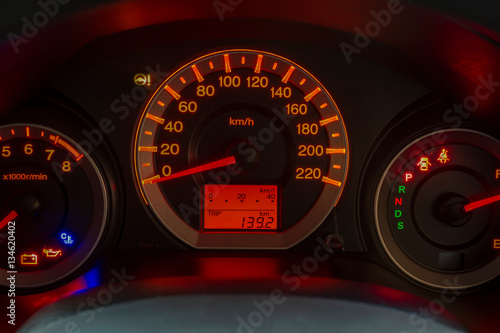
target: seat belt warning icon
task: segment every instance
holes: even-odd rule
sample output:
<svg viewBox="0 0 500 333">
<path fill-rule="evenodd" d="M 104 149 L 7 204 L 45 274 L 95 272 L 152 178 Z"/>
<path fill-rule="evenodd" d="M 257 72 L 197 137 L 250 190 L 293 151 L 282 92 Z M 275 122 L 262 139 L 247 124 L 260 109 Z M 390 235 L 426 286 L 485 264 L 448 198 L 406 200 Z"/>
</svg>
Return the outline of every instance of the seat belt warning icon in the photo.
<svg viewBox="0 0 500 333">
<path fill-rule="evenodd" d="M 451 160 L 448 157 L 448 150 L 447 150 L 444 148 L 443 148 L 438 159 L 437 159 L 441 164 L 445 164 Z"/>
</svg>

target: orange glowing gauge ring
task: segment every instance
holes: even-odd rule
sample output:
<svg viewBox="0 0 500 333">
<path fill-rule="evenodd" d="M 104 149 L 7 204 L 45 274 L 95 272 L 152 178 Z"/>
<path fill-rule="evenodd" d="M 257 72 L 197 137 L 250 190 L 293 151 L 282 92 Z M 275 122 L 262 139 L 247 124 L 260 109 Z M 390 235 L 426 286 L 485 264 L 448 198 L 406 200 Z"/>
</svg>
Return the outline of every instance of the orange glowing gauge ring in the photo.
<svg viewBox="0 0 500 333">
<path fill-rule="evenodd" d="M 345 127 L 338 107 L 324 86 L 302 67 L 283 57 L 267 52 L 243 49 L 233 49 L 204 55 L 182 66 L 164 81 L 149 100 L 139 120 L 136 132 L 134 151 L 134 165 L 139 191 L 152 212 L 167 229 L 186 243 L 196 248 L 211 248 L 282 249 L 291 247 L 310 235 L 328 216 L 340 198 L 347 176 L 349 155 L 348 142 Z"/>
</svg>

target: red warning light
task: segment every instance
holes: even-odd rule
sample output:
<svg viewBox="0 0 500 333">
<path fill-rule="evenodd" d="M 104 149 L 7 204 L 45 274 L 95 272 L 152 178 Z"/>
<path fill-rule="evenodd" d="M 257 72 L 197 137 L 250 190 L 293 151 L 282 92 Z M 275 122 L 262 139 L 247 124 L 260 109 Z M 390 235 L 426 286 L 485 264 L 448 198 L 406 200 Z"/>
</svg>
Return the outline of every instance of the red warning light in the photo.
<svg viewBox="0 0 500 333">
<path fill-rule="evenodd" d="M 442 164 L 445 164 L 451 160 L 448 157 L 448 150 L 447 150 L 444 148 L 443 148 L 438 159 L 436 160 Z"/>
<path fill-rule="evenodd" d="M 433 166 L 432 165 L 430 162 L 428 157 L 422 157 L 417 166 L 419 166 L 421 171 L 425 171 L 423 172 L 429 171 L 429 166 Z"/>
<path fill-rule="evenodd" d="M 37 265 L 38 263 L 36 254 L 22 254 L 21 257 L 21 265 Z"/>
<path fill-rule="evenodd" d="M 406 173 L 405 174 L 405 182 L 408 182 L 413 178 L 413 174 L 409 172 L 408 172 Z"/>
</svg>

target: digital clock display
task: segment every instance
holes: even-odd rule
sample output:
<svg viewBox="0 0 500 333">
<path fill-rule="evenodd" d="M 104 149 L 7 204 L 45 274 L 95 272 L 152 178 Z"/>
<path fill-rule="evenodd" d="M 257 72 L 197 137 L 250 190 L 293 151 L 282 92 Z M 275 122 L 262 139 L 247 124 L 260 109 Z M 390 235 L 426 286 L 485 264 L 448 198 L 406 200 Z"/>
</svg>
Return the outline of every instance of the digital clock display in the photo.
<svg viewBox="0 0 500 333">
<path fill-rule="evenodd" d="M 278 229 L 278 204 L 279 198 L 277 185 L 222 185 L 208 184 L 204 186 L 204 206 L 203 229 L 208 230 L 242 230 L 275 231 Z"/>
</svg>

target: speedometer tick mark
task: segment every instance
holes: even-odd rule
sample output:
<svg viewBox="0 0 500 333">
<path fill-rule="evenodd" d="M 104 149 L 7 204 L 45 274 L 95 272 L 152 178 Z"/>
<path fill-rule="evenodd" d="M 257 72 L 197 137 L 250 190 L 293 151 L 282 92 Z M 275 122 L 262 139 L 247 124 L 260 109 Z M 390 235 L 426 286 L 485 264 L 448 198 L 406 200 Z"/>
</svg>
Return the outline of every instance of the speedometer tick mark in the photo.
<svg viewBox="0 0 500 333">
<path fill-rule="evenodd" d="M 325 109 L 323 108 L 327 107 L 328 104 L 327 103 L 323 103 L 320 107 L 321 109 Z"/>
<path fill-rule="evenodd" d="M 345 154 L 346 152 L 345 148 L 338 149 L 334 148 L 326 148 L 326 154 Z"/>
<path fill-rule="evenodd" d="M 158 151 L 158 147 L 154 146 L 148 147 L 143 146 L 139 146 L 139 151 L 142 152 L 151 152 L 156 153 Z"/>
<path fill-rule="evenodd" d="M 162 101 L 159 101 L 156 103 L 162 107 L 166 106 L 165 105 Z"/>
<path fill-rule="evenodd" d="M 263 58 L 263 55 L 259 54 L 257 57 L 257 61 L 255 69 L 255 73 L 260 73 L 261 69 L 262 62 Z"/>
<path fill-rule="evenodd" d="M 339 120 L 338 116 L 334 116 L 326 119 L 320 120 L 319 124 L 322 126 L 324 126 L 331 123 Z"/>
<path fill-rule="evenodd" d="M 308 102 L 322 90 L 320 89 L 322 88 L 318 87 L 315 89 L 310 93 L 304 97 L 305 101 Z"/>
<path fill-rule="evenodd" d="M 286 84 L 288 81 L 290 77 L 295 69 L 295 67 L 294 66 L 290 66 L 290 67 L 285 75 L 282 80 L 282 82 Z"/>
<path fill-rule="evenodd" d="M 173 97 L 177 100 L 179 100 L 181 97 L 182 96 L 175 91 L 169 86 L 168 85 L 163 88 L 173 96 L 171 97 Z"/>
<path fill-rule="evenodd" d="M 342 184 L 340 181 L 334 180 L 330 178 L 324 176 L 322 179 L 322 182 L 329 184 L 335 185 L 336 186 L 341 187 L 341 183 Z"/>
<path fill-rule="evenodd" d="M 275 62 L 273 65 L 272 69 L 275 70 L 276 70 L 278 64 Z"/>
<path fill-rule="evenodd" d="M 160 175 L 156 175 L 156 176 L 142 180 L 142 184 L 144 185 L 145 184 L 152 183 L 152 181 L 157 179 L 160 178 Z"/>
<path fill-rule="evenodd" d="M 146 115 L 146 119 L 147 118 L 156 122 L 160 124 L 163 124 L 165 121 L 165 119 L 155 116 L 149 113 Z"/>
<path fill-rule="evenodd" d="M 302 85 L 306 82 L 306 79 L 305 78 L 301 80 L 299 84 Z"/>
<path fill-rule="evenodd" d="M 230 73 L 231 71 L 231 67 L 230 63 L 229 54 L 224 54 L 224 56 L 225 70 L 226 73 Z"/>
<path fill-rule="evenodd" d="M 192 65 L 191 67 L 198 81 L 198 82 L 202 82 L 204 79 L 202 75 L 198 69 L 196 65 Z"/>
</svg>

